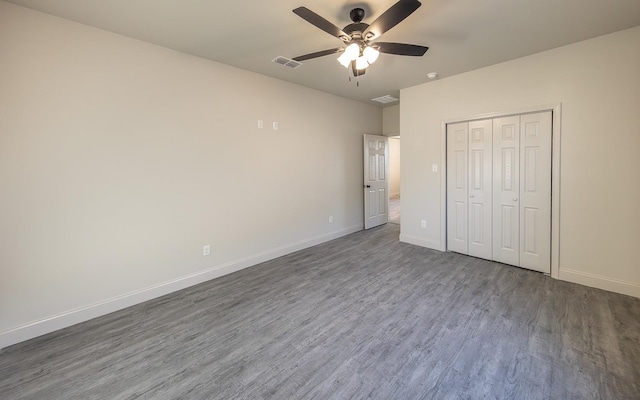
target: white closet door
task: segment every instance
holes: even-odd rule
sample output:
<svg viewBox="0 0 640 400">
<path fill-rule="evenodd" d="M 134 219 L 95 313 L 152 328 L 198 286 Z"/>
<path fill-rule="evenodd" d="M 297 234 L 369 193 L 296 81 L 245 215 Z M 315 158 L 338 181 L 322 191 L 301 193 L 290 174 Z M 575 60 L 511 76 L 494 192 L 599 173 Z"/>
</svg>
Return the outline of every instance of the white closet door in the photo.
<svg viewBox="0 0 640 400">
<path fill-rule="evenodd" d="M 469 122 L 469 149 L 468 186 L 468 255 L 489 259 L 492 258 L 492 142 L 492 119 Z"/>
<path fill-rule="evenodd" d="M 550 273 L 550 253 L 551 211 L 550 207 L 551 191 L 551 126 L 552 120 L 550 111 L 542 113 L 525 115 L 520 117 L 520 165 L 521 173 L 520 178 L 520 266 L 546 273 Z"/>
<path fill-rule="evenodd" d="M 468 152 L 468 131 L 469 123 L 465 123 L 451 124 L 447 126 L 447 230 L 447 244 L 448 250 L 458 252 L 464 254 L 468 254 L 467 211 L 468 206 L 467 197 L 467 186 L 468 172 L 467 168 Z"/>
<path fill-rule="evenodd" d="M 520 166 L 519 154 L 520 150 L 520 116 L 498 118 L 493 120 L 493 260 L 500 262 L 519 266 L 519 235 L 520 231 L 519 200 L 520 190 L 519 186 Z"/>
<path fill-rule="evenodd" d="M 539 113 L 447 125 L 447 246 L 448 250 L 535 270 L 550 274 L 551 232 L 551 177 L 552 113 L 548 111 Z"/>
</svg>

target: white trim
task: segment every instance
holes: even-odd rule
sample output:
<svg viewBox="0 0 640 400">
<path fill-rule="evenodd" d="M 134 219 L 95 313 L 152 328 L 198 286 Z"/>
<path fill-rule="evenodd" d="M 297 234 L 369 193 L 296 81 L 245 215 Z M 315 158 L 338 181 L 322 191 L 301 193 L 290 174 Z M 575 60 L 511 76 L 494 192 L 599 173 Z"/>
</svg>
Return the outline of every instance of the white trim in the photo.
<svg viewBox="0 0 640 400">
<path fill-rule="evenodd" d="M 527 114 L 538 113 L 546 111 L 556 111 L 556 107 L 560 107 L 561 103 L 556 103 L 554 104 L 550 104 L 528 107 L 518 108 L 505 111 L 492 112 L 478 115 L 455 118 L 448 118 L 443 120 L 444 124 L 456 123 L 487 119 L 491 119 L 500 117 L 504 117 Z"/>
<path fill-rule="evenodd" d="M 156 298 L 184 289 L 258 264 L 362 230 L 362 225 L 358 224 L 339 230 L 279 247 L 207 269 L 196 273 L 109 299 L 54 315 L 4 331 L 0 333 L 0 349 L 67 327 Z"/>
<path fill-rule="evenodd" d="M 440 172 L 440 192 L 441 196 L 440 219 L 441 225 L 439 251 L 447 251 L 447 233 L 446 229 L 447 219 L 446 211 L 447 199 L 447 128 L 447 124 L 453 122 L 447 122 L 443 120 L 441 123 L 441 145 Z"/>
<path fill-rule="evenodd" d="M 627 295 L 640 298 L 640 285 L 630 282 L 615 279 L 593 274 L 562 268 L 559 272 L 559 279 L 562 280 L 587 286 Z"/>
<path fill-rule="evenodd" d="M 440 242 L 433 241 L 405 234 L 400 234 L 399 239 L 400 242 L 411 244 L 428 248 L 435 250 L 440 250 Z"/>
<path fill-rule="evenodd" d="M 441 197 L 440 218 L 441 222 L 439 250 L 446 251 L 446 172 L 446 132 L 447 124 L 514 115 L 552 111 L 552 166 L 551 231 L 551 277 L 559 279 L 560 237 L 560 169 L 561 119 L 562 103 L 529 107 L 500 112 L 495 112 L 467 117 L 445 119 L 441 121 L 441 180 L 440 187 Z"/>
<path fill-rule="evenodd" d="M 560 241 L 560 195 L 561 157 L 561 124 L 562 104 L 560 103 L 553 108 L 552 118 L 552 172 L 551 215 L 551 277 L 559 280 Z"/>
</svg>

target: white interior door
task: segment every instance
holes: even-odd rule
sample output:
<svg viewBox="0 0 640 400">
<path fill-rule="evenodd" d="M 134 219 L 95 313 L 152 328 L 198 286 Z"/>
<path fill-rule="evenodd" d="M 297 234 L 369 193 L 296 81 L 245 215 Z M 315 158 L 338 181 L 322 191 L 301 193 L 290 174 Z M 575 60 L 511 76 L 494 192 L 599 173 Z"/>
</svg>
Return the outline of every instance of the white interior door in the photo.
<svg viewBox="0 0 640 400">
<path fill-rule="evenodd" d="M 520 120 L 520 224 L 520 261 L 519 266 L 550 274 L 551 242 L 551 203 L 551 128 L 552 120 L 550 111 L 536 114 L 521 115 Z"/>
<path fill-rule="evenodd" d="M 520 166 L 519 160 L 520 146 L 520 116 L 493 119 L 493 260 L 513 265 L 519 265 L 519 256 L 520 250 L 519 233 L 520 211 L 519 200 L 520 190 L 519 186 Z"/>
<path fill-rule="evenodd" d="M 451 124 L 447 125 L 447 246 L 448 250 L 464 254 L 468 254 L 469 250 L 468 241 L 468 220 L 467 216 L 468 208 L 468 191 L 467 187 L 468 175 L 468 140 L 469 124 L 465 122 L 463 123 Z"/>
<path fill-rule="evenodd" d="M 388 157 L 388 138 L 383 136 L 371 135 L 364 134 L 364 208 L 365 212 L 364 219 L 364 226 L 366 230 L 388 222 L 389 189 L 388 174 L 389 176 Z"/>
<path fill-rule="evenodd" d="M 469 137 L 468 196 L 468 241 L 469 255 L 488 259 L 492 259 L 492 143 L 493 139 L 492 134 L 492 120 L 482 120 L 469 122 Z"/>
</svg>

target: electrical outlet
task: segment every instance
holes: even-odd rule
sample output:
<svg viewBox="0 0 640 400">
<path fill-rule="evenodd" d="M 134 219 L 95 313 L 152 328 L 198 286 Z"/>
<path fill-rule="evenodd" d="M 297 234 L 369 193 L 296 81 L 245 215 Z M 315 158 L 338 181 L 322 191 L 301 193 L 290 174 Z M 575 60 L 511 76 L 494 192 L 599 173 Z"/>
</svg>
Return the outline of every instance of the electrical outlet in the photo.
<svg viewBox="0 0 640 400">
<path fill-rule="evenodd" d="M 273 123 L 273 130 L 278 130 L 279 128 L 279 123 L 275 121 Z"/>
<path fill-rule="evenodd" d="M 333 223 L 333 216 L 329 216 L 328 219 L 328 223 L 331 224 Z"/>
<path fill-rule="evenodd" d="M 263 120 L 258 120 L 257 123 L 257 125 L 259 129 L 263 129 L 264 125 Z"/>
<path fill-rule="evenodd" d="M 426 220 L 421 220 L 421 228 L 426 228 Z"/>
<path fill-rule="evenodd" d="M 437 172 L 438 170 L 438 164 L 432 164 L 432 172 Z"/>
<path fill-rule="evenodd" d="M 211 246 L 209 245 L 204 245 L 203 248 L 203 256 L 209 256 L 211 253 Z"/>
</svg>

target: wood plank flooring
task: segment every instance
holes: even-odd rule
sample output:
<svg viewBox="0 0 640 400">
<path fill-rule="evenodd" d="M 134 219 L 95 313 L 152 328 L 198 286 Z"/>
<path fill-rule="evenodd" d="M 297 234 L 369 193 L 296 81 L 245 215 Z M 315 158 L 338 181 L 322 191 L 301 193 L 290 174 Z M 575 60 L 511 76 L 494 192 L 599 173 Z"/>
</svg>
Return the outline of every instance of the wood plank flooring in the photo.
<svg viewBox="0 0 640 400">
<path fill-rule="evenodd" d="M 399 226 L 390 224 L 317 246 L 133 307 L 2 350 L 0 354 L 0 399 L 482 399 L 640 399 L 640 299 L 554 280 L 538 273 L 451 253 L 438 252 L 398 242 Z"/>
</svg>

